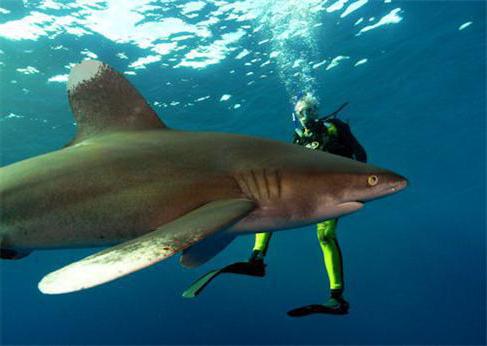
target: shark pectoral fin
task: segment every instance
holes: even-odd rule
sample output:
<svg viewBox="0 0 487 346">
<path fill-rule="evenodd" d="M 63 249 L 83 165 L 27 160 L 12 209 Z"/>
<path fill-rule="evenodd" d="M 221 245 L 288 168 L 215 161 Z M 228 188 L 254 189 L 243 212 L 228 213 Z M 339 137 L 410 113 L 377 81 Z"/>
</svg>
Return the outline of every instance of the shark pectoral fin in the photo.
<svg viewBox="0 0 487 346">
<path fill-rule="evenodd" d="M 245 199 L 235 199 L 211 202 L 189 213 L 170 223 L 164 225 L 152 232 L 142 236 L 87 257 L 79 261 L 46 275 L 39 283 L 38 287 L 41 292 L 47 294 L 58 294 L 72 292 L 93 287 L 116 279 L 147 267 L 165 259 L 181 251 L 224 228 L 228 227 L 248 214 L 255 206 L 252 201 Z"/>
<path fill-rule="evenodd" d="M 182 255 L 180 258 L 180 264 L 187 268 L 194 268 L 203 264 L 210 260 L 230 244 L 234 240 L 236 236 L 233 234 L 222 233 L 218 233 L 184 250 Z"/>
<path fill-rule="evenodd" d="M 75 137 L 67 146 L 75 144 L 93 136 L 110 132 L 121 131 L 164 129 L 165 125 L 135 88 L 120 74 L 104 63 L 92 60 L 94 61 L 84 61 L 72 68 L 67 83 L 69 101 L 77 126 L 77 132 Z"/>
</svg>

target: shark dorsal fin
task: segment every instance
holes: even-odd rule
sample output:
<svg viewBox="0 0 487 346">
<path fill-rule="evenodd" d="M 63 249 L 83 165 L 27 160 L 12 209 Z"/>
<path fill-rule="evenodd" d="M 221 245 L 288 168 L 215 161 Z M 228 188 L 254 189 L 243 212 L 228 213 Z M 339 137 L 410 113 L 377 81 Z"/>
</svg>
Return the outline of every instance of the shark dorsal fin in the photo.
<svg viewBox="0 0 487 346">
<path fill-rule="evenodd" d="M 161 121 L 146 101 L 130 83 L 127 79 L 107 65 L 98 61 L 84 61 L 73 67 L 69 76 L 67 85 L 69 102 L 78 127 L 77 133 L 70 145 L 80 142 L 90 137 L 111 132 L 139 130 L 162 129 L 166 128 L 165 124 Z"/>
</svg>

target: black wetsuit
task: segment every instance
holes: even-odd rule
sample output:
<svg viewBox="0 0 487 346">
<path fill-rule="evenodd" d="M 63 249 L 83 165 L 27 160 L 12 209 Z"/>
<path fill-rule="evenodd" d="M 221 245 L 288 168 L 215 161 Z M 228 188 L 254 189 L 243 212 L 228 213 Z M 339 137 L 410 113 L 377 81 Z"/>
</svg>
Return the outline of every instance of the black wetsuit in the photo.
<svg viewBox="0 0 487 346">
<path fill-rule="evenodd" d="M 324 121 L 317 119 L 311 119 L 306 122 L 306 129 L 302 134 L 294 133 L 293 144 L 298 144 L 316 150 L 320 150 L 345 157 L 354 159 L 363 162 L 367 162 L 367 156 L 365 150 L 352 133 L 348 124 L 338 119 L 335 118 Z"/>
</svg>

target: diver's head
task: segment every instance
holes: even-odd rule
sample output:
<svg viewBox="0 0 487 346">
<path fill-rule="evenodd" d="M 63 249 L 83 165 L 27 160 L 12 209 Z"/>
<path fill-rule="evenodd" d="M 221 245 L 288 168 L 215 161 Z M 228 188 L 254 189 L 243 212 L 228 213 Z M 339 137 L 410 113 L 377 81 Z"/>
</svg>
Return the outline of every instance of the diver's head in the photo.
<svg viewBox="0 0 487 346">
<path fill-rule="evenodd" d="M 311 93 L 307 93 L 299 99 L 296 103 L 294 110 L 297 117 L 303 127 L 306 127 L 306 123 L 310 120 L 316 119 L 318 116 L 318 101 Z"/>
</svg>

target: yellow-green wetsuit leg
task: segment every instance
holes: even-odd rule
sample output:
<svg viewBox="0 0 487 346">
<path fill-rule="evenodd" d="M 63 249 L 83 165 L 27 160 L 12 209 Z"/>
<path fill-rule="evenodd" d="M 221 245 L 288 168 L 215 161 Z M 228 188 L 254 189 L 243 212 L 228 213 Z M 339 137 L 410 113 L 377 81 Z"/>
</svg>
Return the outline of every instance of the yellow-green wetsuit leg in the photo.
<svg viewBox="0 0 487 346">
<path fill-rule="evenodd" d="M 338 219 L 331 219 L 317 224 L 317 236 L 323 253 L 325 266 L 328 276 L 331 290 L 342 290 L 344 285 L 343 279 L 342 255 L 336 236 L 336 228 Z"/>
<path fill-rule="evenodd" d="M 267 233 L 256 233 L 255 237 L 255 241 L 253 249 L 253 251 L 259 251 L 265 257 L 268 247 L 272 235 L 271 231 Z"/>
</svg>

